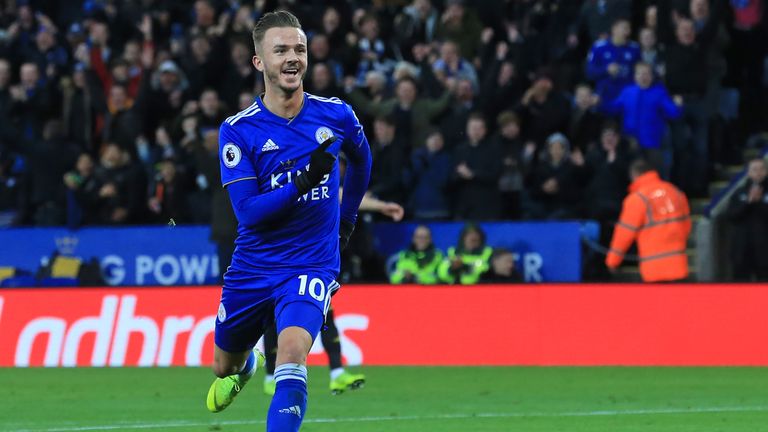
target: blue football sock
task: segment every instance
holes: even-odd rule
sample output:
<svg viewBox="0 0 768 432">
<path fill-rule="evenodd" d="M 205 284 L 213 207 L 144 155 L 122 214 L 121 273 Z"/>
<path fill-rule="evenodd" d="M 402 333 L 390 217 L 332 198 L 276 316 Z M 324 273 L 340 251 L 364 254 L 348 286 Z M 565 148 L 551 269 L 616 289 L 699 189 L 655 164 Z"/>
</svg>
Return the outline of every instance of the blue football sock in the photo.
<svg viewBox="0 0 768 432">
<path fill-rule="evenodd" d="M 294 363 L 287 363 L 276 367 L 274 375 L 276 383 L 276 390 L 269 409 L 267 419 L 267 432 L 295 432 L 299 431 L 305 412 L 307 404 L 307 387 L 306 383 L 307 371 L 305 366 Z"/>
<path fill-rule="evenodd" d="M 250 377 L 255 372 L 256 364 L 256 359 L 255 355 L 253 351 L 252 351 L 247 359 L 245 364 L 239 373 L 239 375 L 246 377 Z"/>
</svg>

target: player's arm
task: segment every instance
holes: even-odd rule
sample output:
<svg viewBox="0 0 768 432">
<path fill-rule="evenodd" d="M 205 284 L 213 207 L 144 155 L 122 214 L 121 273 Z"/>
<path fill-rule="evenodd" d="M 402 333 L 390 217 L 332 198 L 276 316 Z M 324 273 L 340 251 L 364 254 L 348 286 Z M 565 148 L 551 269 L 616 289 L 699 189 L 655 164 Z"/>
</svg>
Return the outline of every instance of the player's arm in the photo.
<svg viewBox="0 0 768 432">
<path fill-rule="evenodd" d="M 301 187 L 303 182 L 291 183 L 265 193 L 260 193 L 258 186 L 256 171 L 251 159 L 243 153 L 246 149 L 244 142 L 239 136 L 226 122 L 220 129 L 220 142 L 221 176 L 223 185 L 227 188 L 237 220 L 242 226 L 254 226 L 273 220 L 289 209 L 296 205 L 297 199 L 302 194 Z M 309 172 L 305 172 L 300 177 L 305 175 L 314 178 Z M 334 157 L 326 153 L 332 159 Z"/>
<path fill-rule="evenodd" d="M 342 144 L 342 149 L 346 154 L 348 163 L 343 186 L 344 192 L 341 202 L 340 229 L 341 243 L 344 247 L 352 231 L 356 221 L 358 209 L 368 187 L 372 162 L 372 158 L 369 145 L 362 126 L 350 107 L 345 104 L 344 106 L 346 115 L 345 140 Z"/>
</svg>

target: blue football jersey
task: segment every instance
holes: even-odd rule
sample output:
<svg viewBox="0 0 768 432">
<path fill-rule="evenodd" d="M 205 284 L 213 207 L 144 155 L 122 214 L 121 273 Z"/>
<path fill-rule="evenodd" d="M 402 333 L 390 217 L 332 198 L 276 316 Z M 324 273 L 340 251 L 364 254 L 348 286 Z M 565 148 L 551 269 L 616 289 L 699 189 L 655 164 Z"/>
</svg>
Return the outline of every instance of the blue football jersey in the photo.
<svg viewBox="0 0 768 432">
<path fill-rule="evenodd" d="M 350 106 L 337 98 L 324 98 L 305 93 L 301 111 L 291 120 L 276 116 L 265 107 L 260 97 L 248 108 L 226 119 L 221 125 L 219 146 L 221 175 L 223 187 L 241 181 L 257 182 L 259 194 L 265 194 L 286 186 L 308 167 L 310 154 L 320 143 L 333 136 L 338 138 L 326 151 L 336 156 L 342 150 L 348 155 L 369 152 L 367 140 L 360 124 Z M 282 212 L 255 226 L 238 225 L 238 235 L 230 268 L 225 275 L 225 285 L 234 288 L 247 285 L 251 279 L 267 272 L 279 274 L 311 269 L 327 269 L 337 273 L 339 269 L 338 233 L 339 229 L 339 170 L 337 161 L 329 174 L 315 187 Z"/>
</svg>

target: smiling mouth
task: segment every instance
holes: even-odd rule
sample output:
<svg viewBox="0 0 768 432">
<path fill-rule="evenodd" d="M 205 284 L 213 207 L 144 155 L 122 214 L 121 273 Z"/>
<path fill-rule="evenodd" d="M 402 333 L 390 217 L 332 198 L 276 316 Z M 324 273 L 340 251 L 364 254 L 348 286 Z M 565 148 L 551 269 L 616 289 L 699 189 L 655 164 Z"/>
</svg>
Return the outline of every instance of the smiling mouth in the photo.
<svg viewBox="0 0 768 432">
<path fill-rule="evenodd" d="M 294 77 L 298 76 L 299 72 L 299 69 L 294 67 L 295 68 L 286 68 L 281 71 L 282 74 L 290 77 Z"/>
</svg>

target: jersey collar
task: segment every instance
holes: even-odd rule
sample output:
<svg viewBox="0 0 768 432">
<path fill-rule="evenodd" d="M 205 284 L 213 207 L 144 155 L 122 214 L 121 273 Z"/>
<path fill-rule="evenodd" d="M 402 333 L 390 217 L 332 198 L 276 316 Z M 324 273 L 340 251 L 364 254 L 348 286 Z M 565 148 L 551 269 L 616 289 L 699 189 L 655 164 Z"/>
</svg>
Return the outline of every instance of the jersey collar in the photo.
<svg viewBox="0 0 768 432">
<path fill-rule="evenodd" d="M 290 125 L 294 122 L 301 118 L 306 110 L 306 107 L 308 103 L 307 93 L 304 91 L 302 105 L 298 113 L 292 119 L 288 119 L 277 115 L 270 111 L 265 105 L 262 98 L 264 96 L 264 92 L 256 97 L 256 101 L 261 110 L 266 116 L 270 118 L 274 121 L 280 124 L 286 125 Z"/>
</svg>

